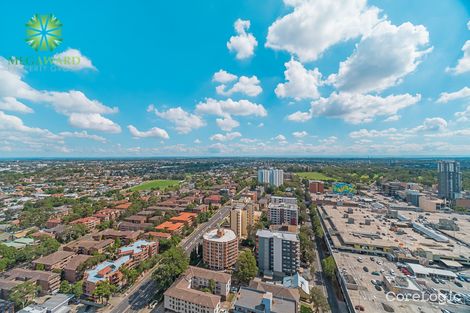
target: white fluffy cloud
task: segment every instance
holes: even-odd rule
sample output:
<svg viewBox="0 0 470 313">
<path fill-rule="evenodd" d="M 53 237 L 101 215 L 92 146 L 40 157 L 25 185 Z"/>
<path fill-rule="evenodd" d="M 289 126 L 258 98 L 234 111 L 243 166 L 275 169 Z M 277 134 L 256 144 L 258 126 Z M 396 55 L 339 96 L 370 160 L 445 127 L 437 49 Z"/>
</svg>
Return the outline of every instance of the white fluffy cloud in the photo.
<svg viewBox="0 0 470 313">
<path fill-rule="evenodd" d="M 73 113 L 69 115 L 69 123 L 73 126 L 78 128 L 95 130 L 100 131 L 111 133 L 121 133 L 121 127 L 109 119 L 104 117 L 97 113 Z"/>
<path fill-rule="evenodd" d="M 374 27 L 372 31 L 363 37 L 357 45 L 353 54 L 346 60 L 340 63 L 339 72 L 329 77 L 329 81 L 333 83 L 339 90 L 350 92 L 366 93 L 371 92 L 378 92 L 400 83 L 403 77 L 414 71 L 424 55 L 432 50 L 432 48 L 423 49 L 429 44 L 429 34 L 425 27 L 421 25 L 416 26 L 408 22 L 404 23 L 399 26 L 392 25 L 389 21 L 384 21 Z"/>
<path fill-rule="evenodd" d="M 456 100 L 465 99 L 470 99 L 470 88 L 468 87 L 463 87 L 463 88 L 455 92 L 450 92 L 452 93 L 445 92 L 441 93 L 437 101 L 437 103 L 445 103 Z"/>
<path fill-rule="evenodd" d="M 156 137 L 164 139 L 169 139 L 169 136 L 166 130 L 156 127 L 151 128 L 147 131 L 139 131 L 136 127 L 132 125 L 128 125 L 128 129 L 131 134 L 134 138 L 143 138 Z"/>
<path fill-rule="evenodd" d="M 467 106 L 465 110 L 460 112 L 456 112 L 455 115 L 457 117 L 457 121 L 460 122 L 465 122 L 470 121 L 470 105 L 468 106 Z"/>
<path fill-rule="evenodd" d="M 395 136 L 398 132 L 399 131 L 395 128 L 388 128 L 390 129 L 380 130 L 373 130 L 361 129 L 357 131 L 354 131 L 349 134 L 349 138 L 350 137 L 354 139 L 371 138 L 386 137 Z"/>
<path fill-rule="evenodd" d="M 82 55 L 80 51 L 76 49 L 70 48 L 65 51 L 54 55 L 54 64 L 59 67 L 69 70 L 73 71 L 77 71 L 85 69 L 89 69 L 96 70 L 95 66 L 92 63 L 90 59 L 83 55 Z"/>
<path fill-rule="evenodd" d="M 234 128 L 238 127 L 240 125 L 238 121 L 235 120 L 230 117 L 226 117 L 224 118 L 217 118 L 216 121 L 217 124 L 221 130 L 226 131 L 230 131 Z"/>
<path fill-rule="evenodd" d="M 450 67 L 446 68 L 446 71 L 449 72 L 456 74 L 460 74 L 465 73 L 470 71 L 470 40 L 467 40 L 464 44 L 462 48 L 463 56 L 457 61 L 457 65 L 456 66 L 452 68 Z M 467 24 L 468 29 L 470 30 L 470 20 Z"/>
<path fill-rule="evenodd" d="M 57 136 L 53 134 L 49 131 L 45 129 L 37 128 L 26 126 L 20 118 L 16 116 L 7 114 L 1 111 L 0 112 L 0 130 L 16 131 L 18 132 L 34 134 L 47 136 L 53 138 L 57 138 Z"/>
<path fill-rule="evenodd" d="M 12 97 L 5 97 L 0 99 L 0 110 L 10 111 L 14 112 L 23 113 L 33 113 L 34 111 L 29 107 Z"/>
<path fill-rule="evenodd" d="M 227 44 L 227 48 L 232 52 L 236 52 L 236 58 L 241 60 L 249 58 L 254 55 L 254 50 L 258 44 L 256 38 L 250 33 L 248 31 L 250 27 L 250 20 L 245 20 L 237 19 L 234 24 L 234 27 L 237 34 L 236 36 L 232 36 Z"/>
<path fill-rule="evenodd" d="M 216 116 L 227 117 L 232 115 L 237 116 L 250 116 L 250 115 L 263 117 L 267 115 L 267 112 L 263 105 L 254 103 L 248 100 L 242 100 L 236 101 L 231 99 L 221 100 L 217 100 L 209 98 L 204 101 L 206 102 L 201 102 L 196 105 L 196 112 L 203 114 L 216 115 Z"/>
<path fill-rule="evenodd" d="M 71 124 L 76 127 L 81 127 L 87 129 L 92 129 L 113 132 L 119 132 L 121 127 L 110 120 L 102 116 L 102 114 L 110 114 L 118 112 L 118 108 L 109 107 L 96 100 L 89 99 L 83 92 L 75 90 L 64 92 L 41 90 L 36 90 L 23 81 L 24 69 L 20 66 L 11 66 L 6 59 L 0 57 L 0 98 L 4 98 L 8 97 L 16 99 L 24 99 L 32 102 L 48 104 L 53 107 L 55 111 L 68 117 Z M 102 121 L 104 125 L 99 125 Z"/>
<path fill-rule="evenodd" d="M 212 81 L 224 84 L 231 82 L 237 79 L 238 78 L 236 75 L 229 73 L 226 71 L 222 69 L 221 68 L 218 72 L 214 73 Z"/>
<path fill-rule="evenodd" d="M 322 139 L 319 140 L 320 143 L 326 145 L 331 145 L 335 143 L 339 139 L 335 136 L 329 136 L 329 137 Z"/>
<path fill-rule="evenodd" d="M 440 132 L 446 130 L 448 125 L 446 120 L 442 118 L 438 117 L 435 117 L 431 118 L 426 118 L 423 123 L 423 124 L 409 130 L 409 131 L 413 133 L 422 132 Z"/>
<path fill-rule="evenodd" d="M 379 15 L 379 11 L 376 7 L 368 6 L 366 0 L 339 0 L 335 1 L 327 0 L 284 0 L 285 5 L 294 8 L 292 12 L 275 21 L 269 28 L 267 38 L 266 46 L 278 50 L 284 50 L 299 57 L 301 61 L 314 61 L 326 50 L 335 44 L 359 37 L 363 34 L 368 33 L 380 20 Z"/>
<path fill-rule="evenodd" d="M 86 131 L 82 131 L 78 132 L 61 132 L 57 135 L 68 138 L 77 138 L 88 139 L 104 143 L 106 142 L 106 139 L 104 137 L 92 134 L 90 134 Z"/>
<path fill-rule="evenodd" d="M 245 76 L 241 76 L 238 80 L 232 87 L 228 89 L 226 84 L 222 84 L 216 87 L 217 94 L 225 96 L 230 96 L 235 93 L 240 93 L 249 96 L 253 97 L 258 95 L 262 92 L 262 88 L 260 87 L 260 83 L 259 79 L 255 76 L 249 77 Z"/>
<path fill-rule="evenodd" d="M 275 137 L 273 138 L 278 141 L 278 143 L 283 145 L 288 143 L 286 137 L 284 135 L 280 134 Z"/>
<path fill-rule="evenodd" d="M 385 97 L 348 93 L 338 93 L 334 92 L 327 98 L 321 98 L 311 103 L 311 109 L 307 112 L 296 112 L 288 116 L 289 120 L 297 122 L 304 122 L 316 116 L 324 116 L 336 118 L 340 118 L 349 123 L 356 124 L 372 121 L 376 116 L 384 116 L 386 117 L 396 115 L 398 111 L 419 102 L 422 97 L 418 94 L 414 96 L 409 94 L 393 95 Z"/>
<path fill-rule="evenodd" d="M 275 90 L 275 94 L 280 98 L 284 98 L 288 97 L 293 98 L 296 100 L 309 99 L 317 99 L 320 95 L 318 88 L 322 83 L 321 80 L 322 75 L 316 67 L 314 70 L 308 70 L 299 62 L 292 59 L 290 61 L 285 63 L 286 70 L 285 70 L 284 74 L 286 82 L 278 84 Z"/>
<path fill-rule="evenodd" d="M 230 141 L 235 139 L 239 137 L 241 137 L 241 133 L 237 132 L 229 132 L 231 133 L 221 134 L 216 134 L 210 137 L 210 140 L 215 141 Z"/>
<path fill-rule="evenodd" d="M 293 132 L 292 135 L 297 138 L 302 138 L 307 136 L 308 134 L 308 132 L 306 131 L 295 131 L 297 132 Z"/>
<path fill-rule="evenodd" d="M 157 116 L 161 118 L 169 121 L 175 125 L 175 129 L 180 133 L 185 134 L 191 132 L 192 130 L 200 128 L 206 125 L 203 119 L 197 115 L 188 112 L 184 110 L 180 107 L 175 107 L 177 108 L 172 108 L 161 112 L 155 109 L 153 110 Z"/>
</svg>

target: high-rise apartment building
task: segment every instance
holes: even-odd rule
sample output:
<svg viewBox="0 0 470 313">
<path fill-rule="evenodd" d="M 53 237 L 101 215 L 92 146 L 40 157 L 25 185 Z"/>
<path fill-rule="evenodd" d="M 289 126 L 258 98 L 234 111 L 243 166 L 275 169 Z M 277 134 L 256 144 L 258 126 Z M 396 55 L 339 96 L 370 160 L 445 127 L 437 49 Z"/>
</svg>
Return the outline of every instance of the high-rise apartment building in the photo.
<svg viewBox="0 0 470 313">
<path fill-rule="evenodd" d="M 300 269 L 300 243 L 296 233 L 267 230 L 258 230 L 257 232 L 256 253 L 259 270 L 265 275 L 277 277 L 281 277 L 294 275 Z"/>
<path fill-rule="evenodd" d="M 276 169 L 270 168 L 272 169 L 259 169 L 258 172 L 258 182 L 261 184 L 267 184 L 278 187 L 282 185 L 283 185 L 283 170 Z"/>
<path fill-rule="evenodd" d="M 230 228 L 234 231 L 238 238 L 246 239 L 248 235 L 249 226 L 252 226 L 254 221 L 254 203 L 248 202 L 249 203 L 241 202 L 236 202 L 230 214 Z"/>
<path fill-rule="evenodd" d="M 231 268 L 236 263 L 238 256 L 238 239 L 235 233 L 229 229 L 224 229 L 215 229 L 204 234 L 203 237 L 203 261 L 210 269 L 217 270 L 222 270 Z"/>
<path fill-rule="evenodd" d="M 438 161 L 438 196 L 449 200 L 453 200 L 457 199 L 461 197 L 462 183 L 462 174 L 460 168 L 460 163 L 456 161 Z"/>
<path fill-rule="evenodd" d="M 272 224 L 281 225 L 279 224 L 298 225 L 298 208 L 297 204 L 283 203 L 276 204 L 271 202 L 268 207 L 268 221 Z"/>
</svg>

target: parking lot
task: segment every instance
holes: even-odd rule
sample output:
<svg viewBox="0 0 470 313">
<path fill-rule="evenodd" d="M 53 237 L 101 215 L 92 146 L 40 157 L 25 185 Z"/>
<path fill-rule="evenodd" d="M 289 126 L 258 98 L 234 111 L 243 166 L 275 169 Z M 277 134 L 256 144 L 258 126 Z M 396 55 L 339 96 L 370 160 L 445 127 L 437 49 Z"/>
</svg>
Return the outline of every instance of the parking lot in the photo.
<svg viewBox="0 0 470 313">
<path fill-rule="evenodd" d="M 341 252 L 333 254 L 339 269 L 343 274 L 353 278 L 357 284 L 357 290 L 348 287 L 348 291 L 353 305 L 357 307 L 356 311 L 360 311 L 360 308 L 364 308 L 364 312 L 387 312 L 391 308 L 394 312 L 415 313 L 442 313 L 446 309 L 454 313 L 466 313 L 470 312 L 470 306 L 462 304 L 455 304 L 451 303 L 441 304 L 423 300 L 413 300 L 399 301 L 390 294 L 387 296 L 383 281 L 385 275 L 393 277 L 400 276 L 404 276 L 396 264 L 381 257 Z M 427 291 L 432 292 L 432 288 L 438 291 L 443 290 L 448 290 L 454 293 L 470 293 L 470 283 L 466 282 L 462 282 L 462 288 L 450 281 L 447 281 L 443 284 L 434 282 L 428 278 L 420 278 L 415 280 L 420 289 L 425 293 Z"/>
</svg>

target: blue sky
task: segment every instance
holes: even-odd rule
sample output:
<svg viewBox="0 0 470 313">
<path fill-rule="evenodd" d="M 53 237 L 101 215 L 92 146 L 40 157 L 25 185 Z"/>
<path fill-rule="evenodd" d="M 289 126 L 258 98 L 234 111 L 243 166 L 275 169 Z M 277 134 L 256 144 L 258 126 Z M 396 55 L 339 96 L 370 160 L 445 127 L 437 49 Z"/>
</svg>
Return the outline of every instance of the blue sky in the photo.
<svg viewBox="0 0 470 313">
<path fill-rule="evenodd" d="M 81 2 L 27 1 L 0 4 L 2 37 L 0 44 L 0 155 L 7 157 L 70 156 L 252 156 L 369 156 L 470 155 L 470 3 L 464 0 L 428 1 L 383 0 L 379 1 L 351 0 L 311 0 L 213 1 L 140 1 L 138 5 L 129 1 L 85 1 Z M 54 14 L 63 23 L 61 44 L 53 51 L 34 51 L 25 41 L 25 23 L 35 14 Z M 35 66 L 9 64 L 9 59 L 53 57 L 57 62 L 67 56 L 79 58 L 80 64 L 47 66 L 39 70 Z"/>
</svg>

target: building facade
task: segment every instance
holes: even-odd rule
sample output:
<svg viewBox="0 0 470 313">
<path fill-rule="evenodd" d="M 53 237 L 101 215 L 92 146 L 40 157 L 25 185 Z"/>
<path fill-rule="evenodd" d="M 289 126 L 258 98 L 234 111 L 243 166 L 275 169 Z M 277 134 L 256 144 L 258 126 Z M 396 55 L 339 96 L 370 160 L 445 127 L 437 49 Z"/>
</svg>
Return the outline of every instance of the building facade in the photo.
<svg viewBox="0 0 470 313">
<path fill-rule="evenodd" d="M 278 187 L 282 185 L 283 185 L 283 170 L 276 169 L 270 168 L 272 169 L 259 169 L 258 172 L 258 183 L 261 184 L 268 184 L 272 186 Z"/>
<path fill-rule="evenodd" d="M 242 238 L 244 239 L 248 237 L 249 226 L 252 226 L 254 222 L 254 204 L 250 202 L 248 203 L 243 202 L 239 202 L 234 204 L 234 206 L 230 213 L 230 228 L 234 231 L 238 238 Z"/>
<path fill-rule="evenodd" d="M 455 200 L 461 198 L 462 182 L 462 173 L 460 169 L 460 163 L 456 161 L 438 161 L 438 197 L 450 200 Z"/>
<path fill-rule="evenodd" d="M 300 243 L 296 233 L 276 231 L 266 230 L 258 230 L 256 236 L 256 255 L 260 272 L 267 276 L 282 277 L 294 275 L 300 269 Z"/>
<path fill-rule="evenodd" d="M 208 232 L 203 235 L 203 261 L 210 269 L 217 270 L 222 270 L 231 268 L 236 263 L 238 256 L 238 239 L 235 233 L 230 229 L 215 229 Z"/>
<path fill-rule="evenodd" d="M 298 206 L 295 204 L 282 203 L 278 204 L 271 203 L 268 207 L 268 219 L 271 224 L 281 225 L 282 224 L 294 225 L 298 225 Z"/>
<path fill-rule="evenodd" d="M 324 182 L 322 181 L 314 180 L 310 180 L 309 183 L 309 192 L 312 193 L 324 193 Z"/>
</svg>

